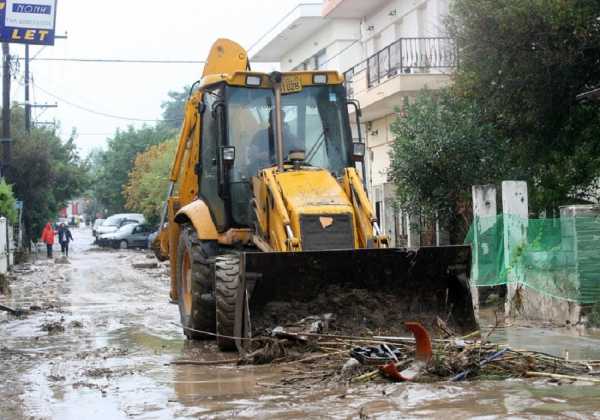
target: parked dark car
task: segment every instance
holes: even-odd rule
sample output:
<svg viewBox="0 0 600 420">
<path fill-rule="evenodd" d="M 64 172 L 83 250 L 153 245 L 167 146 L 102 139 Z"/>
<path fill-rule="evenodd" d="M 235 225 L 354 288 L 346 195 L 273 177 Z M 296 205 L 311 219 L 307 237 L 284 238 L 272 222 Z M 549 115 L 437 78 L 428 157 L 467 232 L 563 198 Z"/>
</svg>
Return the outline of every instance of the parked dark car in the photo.
<svg viewBox="0 0 600 420">
<path fill-rule="evenodd" d="M 130 223 L 121 227 L 115 232 L 102 235 L 98 238 L 98 243 L 102 246 L 108 246 L 123 249 L 140 247 L 139 248 L 148 248 L 148 237 L 154 230 L 152 226 L 145 224 Z"/>
</svg>

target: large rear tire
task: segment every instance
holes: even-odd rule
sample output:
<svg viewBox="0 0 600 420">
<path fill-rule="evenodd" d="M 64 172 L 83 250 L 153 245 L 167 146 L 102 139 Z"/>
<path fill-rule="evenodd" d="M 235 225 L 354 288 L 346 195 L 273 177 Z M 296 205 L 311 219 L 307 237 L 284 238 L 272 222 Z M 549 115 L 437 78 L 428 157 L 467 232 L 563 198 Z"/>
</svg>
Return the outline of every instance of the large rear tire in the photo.
<svg viewBox="0 0 600 420">
<path fill-rule="evenodd" d="M 220 350 L 225 351 L 232 351 L 236 350 L 235 340 L 230 337 L 234 337 L 236 299 L 240 283 L 240 260 L 238 255 L 226 255 L 218 256 L 215 261 L 215 284 L 216 318 L 217 343 Z"/>
<path fill-rule="evenodd" d="M 176 275 L 178 295 L 178 304 L 180 312 L 181 323 L 184 328 L 184 334 L 190 339 L 207 340 L 215 337 L 198 331 L 215 333 L 215 303 L 212 284 L 211 263 L 199 240 L 194 229 L 188 226 L 183 226 L 181 232 L 178 246 Z"/>
</svg>

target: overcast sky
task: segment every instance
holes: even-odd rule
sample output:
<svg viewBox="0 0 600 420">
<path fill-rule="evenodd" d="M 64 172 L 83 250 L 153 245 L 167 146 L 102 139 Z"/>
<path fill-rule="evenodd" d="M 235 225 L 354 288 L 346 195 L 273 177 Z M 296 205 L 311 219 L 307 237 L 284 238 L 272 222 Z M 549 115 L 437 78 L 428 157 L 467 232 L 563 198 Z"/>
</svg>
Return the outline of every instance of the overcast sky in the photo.
<svg viewBox="0 0 600 420">
<path fill-rule="evenodd" d="M 68 31 L 68 40 L 56 40 L 55 46 L 43 48 L 33 45 L 31 55 L 39 53 L 38 57 L 204 60 L 214 40 L 220 37 L 230 38 L 247 48 L 251 45 L 301 0 L 104 0 L 100 2 L 89 0 L 58 0 L 57 35 Z M 68 104 L 64 100 L 100 112 L 126 117 L 152 120 L 160 118 L 160 105 L 169 90 L 177 90 L 201 78 L 202 64 L 133 64 L 46 62 L 33 60 L 30 68 L 36 85 L 32 90 L 33 99 L 39 103 L 58 103 L 59 108 L 46 110 L 41 116 L 41 110 L 33 110 L 36 121 L 47 121 L 56 118 L 61 124 L 61 135 L 66 138 L 74 126 L 80 134 L 76 143 L 84 155 L 96 147 L 101 147 L 117 128 L 143 123 L 111 118 L 84 111 Z M 20 72 L 12 88 L 12 101 L 24 101 L 22 84 L 23 66 L 21 62 Z M 11 53 L 24 56 L 23 45 L 11 44 Z M 44 93 L 42 89 L 63 99 L 57 99 Z"/>
</svg>

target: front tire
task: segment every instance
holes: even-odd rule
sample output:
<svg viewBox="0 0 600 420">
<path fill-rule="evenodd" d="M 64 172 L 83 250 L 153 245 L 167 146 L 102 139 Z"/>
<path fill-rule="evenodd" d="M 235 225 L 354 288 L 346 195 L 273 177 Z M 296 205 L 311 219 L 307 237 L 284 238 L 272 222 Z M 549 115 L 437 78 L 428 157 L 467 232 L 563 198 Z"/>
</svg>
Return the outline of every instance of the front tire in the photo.
<svg viewBox="0 0 600 420">
<path fill-rule="evenodd" d="M 188 226 L 184 226 L 181 231 L 177 253 L 177 268 L 176 275 L 178 295 L 178 304 L 180 313 L 181 323 L 184 328 L 184 334 L 190 339 L 213 339 L 213 336 L 198 331 L 215 333 L 215 304 L 212 287 L 212 279 L 209 259 L 197 238 L 195 230 Z"/>
<path fill-rule="evenodd" d="M 125 240 L 121 240 L 119 243 L 119 249 L 123 250 L 128 249 L 128 242 Z"/>
<path fill-rule="evenodd" d="M 215 265 L 215 289 L 216 311 L 216 319 L 217 343 L 220 350 L 225 351 L 232 351 L 236 350 L 235 340 L 229 337 L 234 337 L 236 299 L 240 284 L 240 260 L 238 255 L 223 255 L 216 258 Z"/>
</svg>

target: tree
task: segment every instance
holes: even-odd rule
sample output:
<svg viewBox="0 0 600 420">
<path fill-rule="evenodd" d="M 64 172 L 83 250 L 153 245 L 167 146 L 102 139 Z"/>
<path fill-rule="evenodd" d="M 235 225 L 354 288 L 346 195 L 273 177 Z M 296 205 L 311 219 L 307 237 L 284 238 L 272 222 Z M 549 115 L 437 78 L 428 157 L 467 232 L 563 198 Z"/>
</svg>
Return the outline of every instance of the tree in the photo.
<svg viewBox="0 0 600 420">
<path fill-rule="evenodd" d="M 123 195 L 123 188 L 127 183 L 129 173 L 133 167 L 136 156 L 151 146 L 160 144 L 173 135 L 173 129 L 162 125 L 155 127 L 145 126 L 139 129 L 131 127 L 124 131 L 118 130 L 112 138 L 108 140 L 108 148 L 100 155 L 100 164 L 97 170 L 94 183 L 98 200 L 109 213 L 117 213 L 123 211 L 125 207 L 125 199 Z"/>
<path fill-rule="evenodd" d="M 163 122 L 166 126 L 177 130 L 183 124 L 185 104 L 189 95 L 190 87 L 186 86 L 182 91 L 169 91 L 168 93 L 169 99 L 161 103 Z"/>
<path fill-rule="evenodd" d="M 446 222 L 452 222 L 456 215 L 463 215 L 465 223 L 460 230 L 466 230 L 470 221 L 465 209 L 469 207 L 471 186 L 475 184 L 496 183 L 507 170 L 503 157 L 507 154 L 508 142 L 502 139 L 493 124 L 482 122 L 482 112 L 475 102 L 457 96 L 450 90 L 444 90 L 436 93 L 425 91 L 419 95 L 414 103 L 405 105 L 403 116 L 398 117 L 392 126 L 395 139 L 392 146 L 389 178 L 396 185 L 398 204 L 401 208 L 414 214 L 423 214 L 431 218 L 436 217 Z"/>
<path fill-rule="evenodd" d="M 7 218 L 9 222 L 14 224 L 17 220 L 16 200 L 13 193 L 11 186 L 6 183 L 3 178 L 0 182 L 0 216 L 3 216 Z"/>
<path fill-rule="evenodd" d="M 103 207 L 98 198 L 98 182 L 96 182 L 102 170 L 102 162 L 103 150 L 95 147 L 88 155 L 85 160 L 86 165 L 88 169 L 90 179 L 94 182 L 90 182 L 87 190 L 82 194 L 86 201 L 85 214 L 87 220 L 94 221 L 98 214 L 103 214 L 105 209 Z"/>
<path fill-rule="evenodd" d="M 576 95 L 600 84 L 600 3 L 596 0 L 455 0 L 448 21 L 449 34 L 457 39 L 460 50 L 460 67 L 456 76 L 456 93 L 477 102 L 483 109 L 481 120 L 494 123 L 502 137 L 510 140 L 510 149 L 506 159 L 512 162 L 514 176 L 529 182 L 533 207 L 537 209 L 554 208 L 568 200 L 587 198 L 595 194 L 595 183 L 600 175 L 599 154 L 600 116 L 597 108 L 576 103 Z"/>
<path fill-rule="evenodd" d="M 146 125 L 140 128 L 129 127 L 125 130 L 117 130 L 114 136 L 109 139 L 106 150 L 95 152 L 91 166 L 91 174 L 93 181 L 92 188 L 87 194 L 98 210 L 104 210 L 109 214 L 123 211 L 125 207 L 124 187 L 128 182 L 128 176 L 133 167 L 137 155 L 144 152 L 150 147 L 160 144 L 176 135 L 183 120 L 185 100 L 187 100 L 189 88 L 184 88 L 181 92 L 173 91 L 168 93 L 169 99 L 161 103 L 163 120 L 154 126 Z"/>
<path fill-rule="evenodd" d="M 11 114 L 12 132 L 13 142 L 11 163 L 8 169 L 7 181 L 12 185 L 15 196 L 24 203 L 23 216 L 26 237 L 30 239 L 38 238 L 45 223 L 56 218 L 59 209 L 64 207 L 70 199 L 75 198 L 86 189 L 88 181 L 86 164 L 80 160 L 74 142 L 75 133 L 66 141 L 62 141 L 52 129 L 32 127 L 31 133 L 27 133 L 24 127 L 24 110 L 19 107 L 13 107 Z"/>
<path fill-rule="evenodd" d="M 174 138 L 157 145 L 152 146 L 136 157 L 133 169 L 129 174 L 129 180 L 123 191 L 126 201 L 126 207 L 132 210 L 142 212 L 150 223 L 158 223 L 168 187 L 170 170 L 172 165 L 177 146 L 177 139 Z"/>
</svg>

